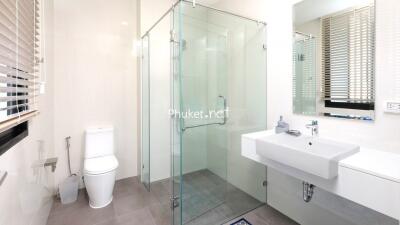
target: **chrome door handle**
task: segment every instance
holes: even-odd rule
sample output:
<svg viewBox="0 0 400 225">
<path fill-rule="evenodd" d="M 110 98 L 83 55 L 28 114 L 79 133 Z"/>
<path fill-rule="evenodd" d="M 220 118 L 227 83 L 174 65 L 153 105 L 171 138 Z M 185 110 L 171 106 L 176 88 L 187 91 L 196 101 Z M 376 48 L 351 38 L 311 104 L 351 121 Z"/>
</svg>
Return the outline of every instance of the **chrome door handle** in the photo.
<svg viewBox="0 0 400 225">
<path fill-rule="evenodd" d="M 218 122 L 202 124 L 190 126 L 186 126 L 185 123 L 185 119 L 183 118 L 181 118 L 182 127 L 181 130 L 183 132 L 188 129 L 196 128 L 205 126 L 216 125 L 225 125 L 227 121 L 227 101 L 225 97 L 221 95 L 219 95 L 218 98 L 222 98 L 223 100 L 224 109 L 223 114 L 223 121 L 222 123 Z"/>
<path fill-rule="evenodd" d="M 224 96 L 220 95 L 218 97 L 223 99 L 223 108 L 224 112 L 223 110 L 224 114 L 223 123 L 220 123 L 220 125 L 225 125 L 227 121 L 227 114 L 226 116 L 227 110 L 227 100 Z"/>
</svg>

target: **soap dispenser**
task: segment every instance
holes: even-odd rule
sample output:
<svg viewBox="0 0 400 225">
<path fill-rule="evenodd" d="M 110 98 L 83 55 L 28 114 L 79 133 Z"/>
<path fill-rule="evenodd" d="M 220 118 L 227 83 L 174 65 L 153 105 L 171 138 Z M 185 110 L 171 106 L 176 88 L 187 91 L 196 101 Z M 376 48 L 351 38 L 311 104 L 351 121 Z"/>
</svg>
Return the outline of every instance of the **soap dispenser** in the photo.
<svg viewBox="0 0 400 225">
<path fill-rule="evenodd" d="M 275 128 L 275 132 L 278 133 L 276 134 L 281 133 L 289 131 L 289 124 L 284 121 L 283 120 L 283 116 L 280 116 L 280 118 L 278 122 L 277 121 L 277 126 Z"/>
</svg>

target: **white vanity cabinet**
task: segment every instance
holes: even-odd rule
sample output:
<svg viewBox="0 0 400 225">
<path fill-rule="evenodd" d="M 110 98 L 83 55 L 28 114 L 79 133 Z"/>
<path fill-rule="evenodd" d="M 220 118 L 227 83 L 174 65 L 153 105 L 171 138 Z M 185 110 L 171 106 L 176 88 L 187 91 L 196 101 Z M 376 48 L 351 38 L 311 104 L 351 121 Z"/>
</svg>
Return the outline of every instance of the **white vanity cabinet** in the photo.
<svg viewBox="0 0 400 225">
<path fill-rule="evenodd" d="M 258 139 L 264 139 L 275 134 L 274 130 L 268 130 L 259 132 L 242 135 L 242 156 L 258 162 L 288 175 L 315 185 L 320 188 L 386 215 L 396 219 L 400 220 L 400 155 L 386 152 L 367 149 L 361 147 L 359 152 L 339 161 L 338 177 L 331 179 L 325 179 L 277 162 L 257 154 L 257 145 L 256 143 Z"/>
</svg>

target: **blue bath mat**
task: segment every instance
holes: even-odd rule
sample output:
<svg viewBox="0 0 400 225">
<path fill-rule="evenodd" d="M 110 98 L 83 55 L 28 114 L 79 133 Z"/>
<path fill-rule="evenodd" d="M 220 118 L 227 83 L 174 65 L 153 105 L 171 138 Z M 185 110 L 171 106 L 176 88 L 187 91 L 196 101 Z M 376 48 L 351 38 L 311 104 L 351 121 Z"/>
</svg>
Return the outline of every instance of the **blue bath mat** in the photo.
<svg viewBox="0 0 400 225">
<path fill-rule="evenodd" d="M 248 222 L 248 221 L 243 218 L 231 224 L 232 225 L 252 225 L 252 224 Z"/>
</svg>

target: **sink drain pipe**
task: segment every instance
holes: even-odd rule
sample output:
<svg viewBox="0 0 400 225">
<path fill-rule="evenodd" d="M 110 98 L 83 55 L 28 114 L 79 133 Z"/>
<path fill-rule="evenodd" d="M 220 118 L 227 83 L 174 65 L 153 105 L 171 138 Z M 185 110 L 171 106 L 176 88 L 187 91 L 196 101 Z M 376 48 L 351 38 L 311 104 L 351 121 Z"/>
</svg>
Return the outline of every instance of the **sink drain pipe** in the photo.
<svg viewBox="0 0 400 225">
<path fill-rule="evenodd" d="M 313 196 L 314 190 L 315 185 L 314 187 L 314 185 L 307 182 L 304 182 L 303 180 L 303 200 L 306 202 L 310 202 Z"/>
</svg>

